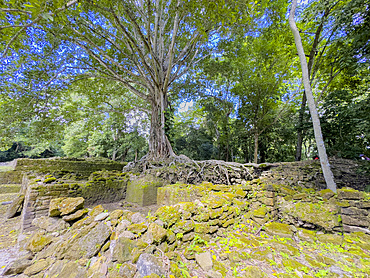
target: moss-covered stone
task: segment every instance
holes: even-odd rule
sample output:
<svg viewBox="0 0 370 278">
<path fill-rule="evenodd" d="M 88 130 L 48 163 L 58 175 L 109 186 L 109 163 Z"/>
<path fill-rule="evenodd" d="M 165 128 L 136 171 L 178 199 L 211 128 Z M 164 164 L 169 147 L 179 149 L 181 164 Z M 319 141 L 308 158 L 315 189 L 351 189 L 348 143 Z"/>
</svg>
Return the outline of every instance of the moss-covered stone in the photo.
<svg viewBox="0 0 370 278">
<path fill-rule="evenodd" d="M 194 230 L 196 233 L 203 234 L 209 233 L 210 229 L 209 224 L 207 223 L 196 223 L 195 226 Z"/>
<path fill-rule="evenodd" d="M 363 193 L 357 190 L 350 188 L 341 188 L 343 189 L 338 189 L 337 193 L 339 199 L 352 200 L 359 200 L 363 198 Z"/>
<path fill-rule="evenodd" d="M 148 232 L 152 234 L 153 240 L 153 242 L 157 244 L 163 241 L 165 238 L 167 234 L 167 230 L 160 226 L 154 223 L 151 223 L 148 228 Z"/>
<path fill-rule="evenodd" d="M 46 184 L 48 184 L 56 181 L 57 179 L 54 177 L 48 177 L 46 178 L 42 181 Z"/>
<path fill-rule="evenodd" d="M 115 209 L 117 210 L 112 211 L 109 216 L 111 220 L 118 219 L 123 215 L 123 210 L 119 209 Z"/>
<path fill-rule="evenodd" d="M 170 271 L 174 277 L 182 277 L 183 275 L 181 270 L 177 264 L 173 262 L 171 262 L 170 267 Z"/>
<path fill-rule="evenodd" d="M 339 235 L 335 234 L 317 234 L 317 240 L 323 243 L 330 243 L 338 245 L 341 245 L 343 242 L 343 237 Z"/>
<path fill-rule="evenodd" d="M 147 206 L 157 204 L 157 189 L 163 186 L 163 181 L 151 175 L 147 175 L 143 177 L 136 180 L 130 180 L 127 185 L 126 200 L 129 202 L 138 204 L 142 206 Z"/>
<path fill-rule="evenodd" d="M 222 214 L 223 212 L 223 208 L 219 208 L 217 209 L 213 209 L 209 211 L 209 215 L 211 219 L 219 218 Z"/>
<path fill-rule="evenodd" d="M 194 230 L 195 224 L 193 220 L 184 220 L 176 223 L 175 224 L 171 229 L 174 233 L 186 233 L 191 231 Z"/>
<path fill-rule="evenodd" d="M 180 210 L 188 212 L 192 214 L 195 213 L 197 213 L 198 209 L 194 203 L 192 202 L 178 202 L 180 203 L 176 204 L 176 208 L 177 206 Z"/>
<path fill-rule="evenodd" d="M 158 218 L 164 222 L 168 227 L 171 227 L 172 225 L 180 220 L 181 216 L 180 212 L 175 207 L 169 206 L 165 206 L 158 208 L 158 209 L 155 214 Z"/>
<path fill-rule="evenodd" d="M 233 205 L 237 207 L 241 210 L 244 211 L 248 208 L 249 204 L 249 202 L 245 201 L 241 201 L 237 199 L 234 199 L 233 201 Z"/>
<path fill-rule="evenodd" d="M 293 259 L 284 259 L 283 258 L 282 263 L 285 267 L 290 269 L 291 270 L 302 270 L 307 268 L 307 266 Z"/>
<path fill-rule="evenodd" d="M 334 227 L 338 227 L 339 225 L 338 218 L 336 214 L 337 210 L 337 207 L 331 204 L 327 203 L 313 203 L 299 202 L 297 203 L 290 203 L 282 208 L 283 216 L 288 218 L 291 217 L 295 219 L 298 219 L 303 222 L 311 223 L 324 229 L 327 231 L 332 231 Z"/>
<path fill-rule="evenodd" d="M 203 201 L 208 205 L 209 208 L 214 209 L 222 207 L 225 203 L 226 205 L 226 200 L 222 198 L 210 198 L 208 199 L 208 198 Z"/>
<path fill-rule="evenodd" d="M 71 214 L 63 216 L 63 220 L 67 222 L 69 222 L 77 220 L 81 218 L 88 213 L 88 209 L 81 209 Z"/>
<path fill-rule="evenodd" d="M 145 224 L 141 223 L 139 224 L 132 224 L 127 227 L 127 230 L 135 234 L 143 234 L 148 228 L 149 227 Z"/>
<path fill-rule="evenodd" d="M 263 271 L 257 266 L 248 266 L 242 270 L 244 270 L 243 274 L 242 272 L 243 277 L 248 278 L 261 278 L 266 277 Z"/>
<path fill-rule="evenodd" d="M 50 235 L 44 235 L 43 232 L 37 232 L 31 237 L 27 246 L 26 249 L 34 253 L 39 252 L 52 242 L 53 237 Z"/>
<path fill-rule="evenodd" d="M 168 242 L 171 244 L 176 241 L 176 235 L 173 231 L 169 230 L 167 230 L 166 237 Z"/>
<path fill-rule="evenodd" d="M 314 231 L 309 230 L 301 228 L 298 228 L 297 231 L 298 238 L 303 241 L 312 242 L 314 242 L 316 239 L 316 232 Z"/>
<path fill-rule="evenodd" d="M 84 206 L 84 198 L 80 197 L 75 197 L 77 198 L 66 198 L 61 201 L 58 206 L 61 214 L 61 216 L 70 214 L 75 212 L 78 210 L 83 208 Z"/>
<path fill-rule="evenodd" d="M 24 274 L 29 276 L 34 275 L 40 272 L 48 267 L 50 263 L 50 261 L 44 259 L 40 259 L 42 260 L 37 261 L 27 268 L 25 269 Z"/>
<path fill-rule="evenodd" d="M 135 246 L 135 242 L 127 238 L 122 237 L 117 240 L 116 246 L 113 248 L 112 259 L 113 261 L 117 261 L 120 263 L 124 263 L 130 261 L 132 258 L 132 251 L 134 250 Z"/>
<path fill-rule="evenodd" d="M 289 225 L 281 223 L 274 222 L 268 223 L 265 226 L 265 232 L 271 235 L 277 235 L 281 237 L 286 237 L 291 238 L 293 234 L 293 233 Z"/>
<path fill-rule="evenodd" d="M 297 193 L 293 195 L 292 198 L 294 200 L 301 200 L 307 198 L 308 195 L 305 193 Z"/>
<path fill-rule="evenodd" d="M 247 195 L 247 191 L 245 191 L 241 188 L 239 188 L 235 190 L 235 195 L 236 197 L 245 198 Z"/>
<path fill-rule="evenodd" d="M 265 250 L 257 250 L 251 253 L 250 254 L 251 258 L 260 261 L 264 261 L 268 262 L 270 258 L 269 259 L 269 254 L 271 254 L 271 251 L 267 249 L 263 249 Z"/>
<path fill-rule="evenodd" d="M 214 261 L 213 262 L 213 269 L 218 272 L 221 273 L 222 277 L 226 277 L 226 272 L 227 274 L 228 269 L 225 265 L 225 264 L 217 260 L 216 260 Z"/>
<path fill-rule="evenodd" d="M 193 219 L 196 221 L 201 222 L 205 222 L 209 221 L 210 215 L 210 214 L 209 210 L 202 208 L 200 209 L 199 209 L 197 213 L 194 217 Z"/>
<path fill-rule="evenodd" d="M 253 216 L 259 218 L 264 218 L 268 212 L 269 211 L 267 207 L 266 206 L 262 206 L 256 210 L 253 211 Z"/>
<path fill-rule="evenodd" d="M 335 197 L 335 193 L 331 190 L 329 189 L 325 189 L 320 191 L 319 192 L 318 190 L 317 195 L 324 199 L 329 199 L 333 197 L 334 195 Z"/>
<path fill-rule="evenodd" d="M 291 196 L 297 193 L 296 192 L 296 191 L 293 190 L 289 188 L 283 186 L 279 186 L 281 187 L 278 187 L 278 192 L 283 195 L 286 196 Z"/>
<path fill-rule="evenodd" d="M 225 228 L 226 228 L 235 223 L 235 219 L 233 218 L 229 219 L 224 219 L 227 221 L 222 222 L 222 227 Z"/>
</svg>

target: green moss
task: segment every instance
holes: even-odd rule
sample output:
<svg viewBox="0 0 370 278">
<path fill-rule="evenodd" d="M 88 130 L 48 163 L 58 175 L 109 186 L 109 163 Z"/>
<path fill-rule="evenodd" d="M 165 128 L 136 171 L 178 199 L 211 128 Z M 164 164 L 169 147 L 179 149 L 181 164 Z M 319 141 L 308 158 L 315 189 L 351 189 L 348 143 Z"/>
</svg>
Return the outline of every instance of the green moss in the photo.
<svg viewBox="0 0 370 278">
<path fill-rule="evenodd" d="M 53 182 L 57 180 L 55 177 L 49 177 L 43 180 L 45 181 L 42 181 L 46 184 Z"/>
<path fill-rule="evenodd" d="M 227 201 L 225 199 L 221 198 L 205 198 L 204 201 L 208 206 L 210 208 L 215 209 L 221 207 L 225 204 L 226 204 Z"/>
<path fill-rule="evenodd" d="M 132 224 L 127 227 L 128 232 L 129 231 L 130 231 L 135 234 L 144 233 L 147 229 L 148 227 L 144 224 Z"/>
<path fill-rule="evenodd" d="M 292 232 L 289 225 L 281 223 L 273 222 L 272 222 L 265 225 L 265 232 L 271 235 L 277 235 L 281 237 L 287 237 L 291 238 L 293 233 Z"/>
<path fill-rule="evenodd" d="M 223 208 L 218 208 L 220 209 L 214 209 L 210 210 L 209 214 L 211 219 L 213 219 L 217 218 L 221 216 L 223 212 Z"/>
<path fill-rule="evenodd" d="M 158 209 L 155 214 L 158 218 L 159 219 L 163 221 L 168 227 L 171 227 L 172 225 L 180 220 L 181 216 L 180 212 L 175 208 L 171 206 L 165 206 L 158 208 Z"/>
<path fill-rule="evenodd" d="M 282 264 L 287 268 L 289 268 L 295 270 L 303 270 L 307 268 L 306 266 L 299 262 L 293 259 L 283 259 Z"/>
<path fill-rule="evenodd" d="M 306 229 L 298 228 L 297 232 L 299 239 L 304 241 L 313 242 L 316 240 L 316 232 L 314 231 L 308 230 Z"/>
<path fill-rule="evenodd" d="M 343 242 L 343 237 L 339 235 L 335 234 L 318 234 L 317 236 L 317 240 L 323 243 L 330 243 L 338 245 L 341 245 Z"/>
<path fill-rule="evenodd" d="M 184 221 L 179 221 L 175 223 L 171 229 L 173 232 L 178 233 L 187 233 L 195 229 L 195 224 L 193 220 L 182 220 Z"/>
<path fill-rule="evenodd" d="M 268 211 L 267 207 L 263 206 L 262 206 L 256 210 L 253 211 L 253 216 L 260 218 L 264 218 L 268 212 Z"/>
<path fill-rule="evenodd" d="M 336 207 L 330 204 L 326 203 L 313 203 L 299 202 L 294 204 L 290 207 L 284 208 L 284 213 L 288 214 L 293 217 L 301 219 L 304 222 L 312 223 L 323 228 L 328 231 L 330 231 L 335 227 L 339 226 L 338 219 L 336 215 L 335 216 L 336 211 Z"/>
</svg>

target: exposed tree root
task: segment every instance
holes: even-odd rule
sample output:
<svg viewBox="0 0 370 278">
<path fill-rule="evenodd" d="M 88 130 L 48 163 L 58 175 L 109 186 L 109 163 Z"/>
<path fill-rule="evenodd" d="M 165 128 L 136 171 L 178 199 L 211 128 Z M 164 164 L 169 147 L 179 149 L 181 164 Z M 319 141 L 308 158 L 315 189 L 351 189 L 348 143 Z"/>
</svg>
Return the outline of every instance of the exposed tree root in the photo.
<svg viewBox="0 0 370 278">
<path fill-rule="evenodd" d="M 191 159 L 184 155 L 172 155 L 166 158 L 156 158 L 147 156 L 145 156 L 139 161 L 135 163 L 132 162 L 125 166 L 123 170 L 125 172 L 133 172 L 143 174 L 154 174 L 158 177 L 164 178 L 170 182 L 174 182 L 195 183 L 203 181 L 208 181 L 230 185 L 237 182 L 241 182 L 241 180 L 251 180 L 255 177 L 254 169 L 260 167 L 256 164 L 242 164 L 234 162 L 227 162 L 219 160 L 212 160 L 196 161 Z"/>
</svg>

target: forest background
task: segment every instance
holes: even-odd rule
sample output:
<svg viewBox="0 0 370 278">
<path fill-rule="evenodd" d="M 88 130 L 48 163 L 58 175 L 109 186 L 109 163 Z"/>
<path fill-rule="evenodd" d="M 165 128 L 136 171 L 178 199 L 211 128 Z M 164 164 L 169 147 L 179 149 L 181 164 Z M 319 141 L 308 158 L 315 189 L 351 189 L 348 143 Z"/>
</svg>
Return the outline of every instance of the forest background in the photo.
<svg viewBox="0 0 370 278">
<path fill-rule="evenodd" d="M 123 161 L 136 161 L 149 152 L 153 107 L 150 96 L 150 90 L 141 77 L 150 75 L 153 55 L 144 54 L 142 60 L 128 56 L 125 40 L 119 37 L 119 21 L 108 21 L 111 9 L 123 18 L 121 30 L 127 30 L 126 39 L 131 33 L 139 58 L 149 36 L 160 4 L 174 27 L 179 22 L 175 41 L 175 29 L 163 27 L 164 44 L 170 46 L 162 51 L 168 59 L 159 69 L 164 71 L 162 86 L 166 92 L 161 125 L 174 152 L 198 160 L 218 159 L 228 161 L 257 163 L 311 159 L 316 153 L 314 135 L 301 80 L 301 71 L 294 41 L 288 23 L 289 1 L 162 1 L 129 1 L 123 2 L 95 1 L 19 1 L 0 1 L 0 35 L 2 41 L 0 71 L 0 130 L 1 144 L 0 161 L 7 161 L 19 157 L 43 157 L 58 156 L 81 157 L 102 157 Z M 311 84 L 321 121 L 321 126 L 329 156 L 357 159 L 361 153 L 370 156 L 370 100 L 369 87 L 370 23 L 369 0 L 346 0 L 330 1 L 302 1 L 295 15 L 307 58 Z M 116 40 L 109 39 L 108 33 L 117 35 Z M 126 61 L 137 62 L 137 69 Z M 148 12 L 148 18 L 142 11 L 153 11 L 153 16 Z M 122 46 L 114 44 L 121 40 Z M 144 38 L 136 39 L 141 33 Z"/>
</svg>

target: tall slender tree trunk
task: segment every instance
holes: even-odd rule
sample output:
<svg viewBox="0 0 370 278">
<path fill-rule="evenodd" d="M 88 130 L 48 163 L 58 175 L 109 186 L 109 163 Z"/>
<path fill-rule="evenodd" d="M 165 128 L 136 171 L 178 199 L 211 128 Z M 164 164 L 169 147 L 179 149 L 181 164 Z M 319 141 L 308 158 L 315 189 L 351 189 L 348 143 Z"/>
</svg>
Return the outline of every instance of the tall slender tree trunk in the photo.
<svg viewBox="0 0 370 278">
<path fill-rule="evenodd" d="M 330 189 L 334 192 L 336 192 L 336 186 L 327 155 L 325 146 L 321 130 L 320 121 L 313 96 L 310 84 L 308 69 L 307 63 L 300 35 L 294 19 L 295 12 L 297 5 L 297 0 L 293 0 L 291 9 L 289 17 L 289 21 L 290 27 L 294 36 L 296 46 L 300 60 L 301 64 L 302 72 L 302 76 L 308 105 L 312 119 L 315 137 L 321 165 L 324 176 L 328 189 Z"/>
<path fill-rule="evenodd" d="M 259 134 L 257 130 L 256 129 L 254 136 L 254 163 L 256 163 L 257 165 L 258 161 L 258 146 Z"/>
<path fill-rule="evenodd" d="M 301 107 L 299 113 L 299 118 L 297 136 L 297 140 L 296 155 L 295 159 L 296 161 L 300 161 L 302 156 L 302 149 L 304 134 L 303 126 L 304 124 L 304 116 L 306 105 L 307 100 L 306 95 L 307 94 L 303 93 Z M 330 8 L 326 8 L 325 12 L 322 19 L 321 23 L 316 30 L 314 39 L 309 56 L 308 63 L 308 75 L 310 79 L 311 77 L 311 73 L 315 58 L 318 50 L 317 49 L 320 41 L 320 37 L 324 26 L 324 20 L 329 16 L 330 12 Z"/>
<path fill-rule="evenodd" d="M 149 141 L 149 151 L 148 156 L 149 160 L 163 160 L 172 156 L 175 156 L 170 143 L 165 133 L 165 110 L 168 106 L 167 93 L 160 90 L 155 90 L 154 97 L 150 99 L 151 105 L 151 123 Z"/>
<path fill-rule="evenodd" d="M 301 107 L 300 108 L 299 113 L 298 126 L 297 135 L 297 139 L 296 154 L 295 159 L 296 161 L 300 161 L 302 157 L 302 148 L 304 135 L 303 124 L 304 119 L 304 115 L 306 104 L 307 98 L 306 100 L 306 95 L 304 92 L 302 99 Z"/>
</svg>

